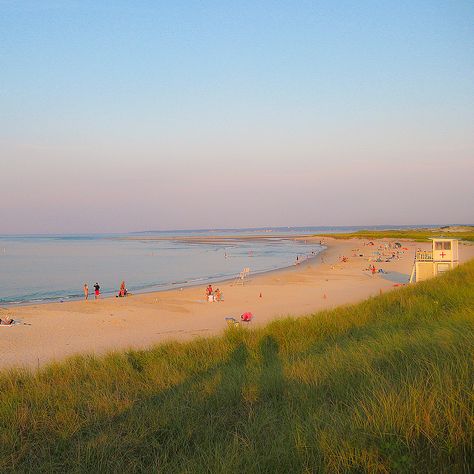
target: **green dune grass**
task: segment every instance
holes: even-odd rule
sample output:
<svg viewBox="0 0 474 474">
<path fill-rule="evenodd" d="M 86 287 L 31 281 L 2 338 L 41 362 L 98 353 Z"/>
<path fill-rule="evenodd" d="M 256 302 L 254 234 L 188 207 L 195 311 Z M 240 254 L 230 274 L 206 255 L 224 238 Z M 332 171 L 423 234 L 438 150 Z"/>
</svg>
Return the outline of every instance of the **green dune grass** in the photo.
<svg viewBox="0 0 474 474">
<path fill-rule="evenodd" d="M 3 371 L 0 375 L 0 472 L 224 472 L 253 473 L 336 472 L 473 472 L 474 466 L 472 455 L 473 443 L 474 265 L 472 261 L 441 277 L 374 298 L 358 304 L 295 319 L 278 320 L 262 329 L 229 329 L 223 336 L 184 343 L 170 343 L 148 350 L 117 353 L 102 357 L 76 357 L 32 373 L 23 370 Z"/>
<path fill-rule="evenodd" d="M 331 237 L 337 239 L 348 239 L 352 238 L 371 239 L 380 239 L 384 238 L 399 239 L 407 239 L 420 242 L 427 241 L 431 238 L 440 236 L 474 242 L 474 227 L 464 227 L 464 231 L 458 231 L 438 229 L 421 229 L 399 230 L 384 230 L 378 231 L 366 230 L 362 230 L 350 233 L 318 234 L 316 236 L 325 237 Z"/>
</svg>

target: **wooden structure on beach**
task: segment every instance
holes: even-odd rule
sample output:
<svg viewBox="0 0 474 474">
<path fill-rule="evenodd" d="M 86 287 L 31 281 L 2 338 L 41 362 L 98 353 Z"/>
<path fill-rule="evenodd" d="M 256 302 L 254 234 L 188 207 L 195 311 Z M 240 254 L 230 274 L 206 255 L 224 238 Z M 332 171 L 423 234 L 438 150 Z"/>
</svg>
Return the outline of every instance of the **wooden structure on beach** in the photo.
<svg viewBox="0 0 474 474">
<path fill-rule="evenodd" d="M 242 272 L 238 275 L 233 284 L 239 284 L 244 285 L 245 281 L 248 281 L 250 273 L 250 269 L 249 267 L 245 267 Z"/>
<path fill-rule="evenodd" d="M 459 263 L 458 239 L 440 237 L 432 239 L 432 251 L 427 251 L 417 250 L 413 267 L 409 283 L 422 281 L 436 276 L 456 267 Z"/>
</svg>

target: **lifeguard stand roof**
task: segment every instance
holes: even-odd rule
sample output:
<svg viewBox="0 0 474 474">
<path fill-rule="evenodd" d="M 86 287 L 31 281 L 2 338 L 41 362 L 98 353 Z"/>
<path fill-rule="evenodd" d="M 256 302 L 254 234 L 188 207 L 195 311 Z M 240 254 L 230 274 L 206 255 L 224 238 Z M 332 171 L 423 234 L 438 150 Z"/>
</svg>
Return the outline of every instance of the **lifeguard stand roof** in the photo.
<svg viewBox="0 0 474 474">
<path fill-rule="evenodd" d="M 449 241 L 460 240 L 456 238 L 446 237 L 440 236 L 442 237 L 433 237 L 428 239 L 433 240 L 451 240 Z"/>
</svg>

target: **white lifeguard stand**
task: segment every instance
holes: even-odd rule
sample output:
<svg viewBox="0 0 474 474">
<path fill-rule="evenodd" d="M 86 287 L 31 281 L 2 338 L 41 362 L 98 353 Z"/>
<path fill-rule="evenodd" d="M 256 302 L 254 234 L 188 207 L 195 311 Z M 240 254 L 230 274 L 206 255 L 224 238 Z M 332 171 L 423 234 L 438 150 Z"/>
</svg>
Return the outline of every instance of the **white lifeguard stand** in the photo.
<svg viewBox="0 0 474 474">
<path fill-rule="evenodd" d="M 245 281 L 248 281 L 250 273 L 250 269 L 249 267 L 245 267 L 242 272 L 238 275 L 233 284 L 239 284 L 244 285 Z"/>
<path fill-rule="evenodd" d="M 410 282 L 419 282 L 436 276 L 456 267 L 459 263 L 458 240 L 450 238 L 440 237 L 436 238 L 432 238 L 432 251 L 425 251 L 417 250 L 414 264 L 410 279 Z"/>
</svg>

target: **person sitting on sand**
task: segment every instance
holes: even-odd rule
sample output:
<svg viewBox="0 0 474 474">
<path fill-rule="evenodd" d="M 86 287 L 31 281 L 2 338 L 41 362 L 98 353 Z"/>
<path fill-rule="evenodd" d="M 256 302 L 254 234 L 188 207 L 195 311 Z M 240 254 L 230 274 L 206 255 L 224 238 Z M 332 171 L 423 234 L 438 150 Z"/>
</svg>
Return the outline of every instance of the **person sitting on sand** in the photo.
<svg viewBox="0 0 474 474">
<path fill-rule="evenodd" d="M 122 280 L 120 287 L 120 288 L 119 292 L 118 297 L 125 297 L 127 295 L 127 291 L 124 280 Z"/>
<path fill-rule="evenodd" d="M 0 325 L 12 325 L 14 321 L 12 318 L 7 315 L 5 316 L 0 317 Z"/>
</svg>

